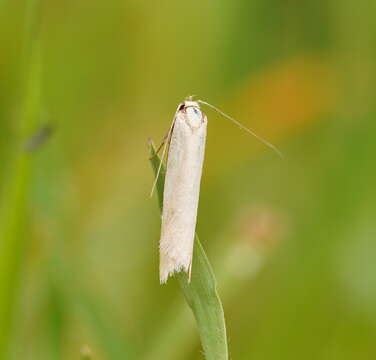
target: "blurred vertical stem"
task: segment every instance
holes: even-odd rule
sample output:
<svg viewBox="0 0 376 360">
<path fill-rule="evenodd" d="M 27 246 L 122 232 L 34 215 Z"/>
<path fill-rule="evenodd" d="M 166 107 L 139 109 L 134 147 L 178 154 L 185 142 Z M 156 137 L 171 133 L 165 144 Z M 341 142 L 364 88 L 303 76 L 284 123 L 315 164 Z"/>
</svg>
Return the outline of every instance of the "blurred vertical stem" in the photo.
<svg viewBox="0 0 376 360">
<path fill-rule="evenodd" d="M 111 322 L 109 314 L 105 315 L 101 309 L 98 299 L 85 290 L 83 286 L 77 282 L 77 273 L 71 270 L 75 268 L 62 259 L 63 249 L 61 253 L 52 257 L 48 266 L 50 281 L 58 292 L 58 296 L 56 300 L 59 302 L 59 306 L 62 310 L 71 308 L 78 318 L 80 322 L 87 324 L 96 338 L 97 343 L 100 344 L 108 359 L 117 360 L 123 360 L 132 358 L 131 351 L 131 344 L 127 343 L 119 332 L 109 325 Z M 60 329 L 56 329 L 55 333 L 50 333 L 52 342 L 61 341 Z"/>
<path fill-rule="evenodd" d="M 31 155 L 24 150 L 23 145 L 25 141 L 35 128 L 40 110 L 40 87 L 41 55 L 39 37 L 39 0 L 29 0 L 27 4 L 25 20 L 26 21 L 23 54 L 22 80 L 21 109 L 17 130 L 12 147 L 13 161 L 6 178 L 0 212 L 0 360 L 6 357 L 12 324 L 13 313 L 16 301 L 16 294 L 25 245 L 26 206 L 31 174 Z"/>
<path fill-rule="evenodd" d="M 222 306 L 217 290 L 215 277 L 208 259 L 200 242 L 196 234 L 193 254 L 192 275 L 191 282 L 188 283 L 187 275 L 182 272 L 176 275 L 185 298 L 195 317 L 203 349 L 207 360 L 228 360 L 228 349 L 224 314 Z M 160 210 L 162 210 L 165 173 L 163 166 L 156 185 L 158 196 Z M 155 175 L 161 161 L 155 152 L 154 146 L 150 143 L 151 161 Z"/>
</svg>

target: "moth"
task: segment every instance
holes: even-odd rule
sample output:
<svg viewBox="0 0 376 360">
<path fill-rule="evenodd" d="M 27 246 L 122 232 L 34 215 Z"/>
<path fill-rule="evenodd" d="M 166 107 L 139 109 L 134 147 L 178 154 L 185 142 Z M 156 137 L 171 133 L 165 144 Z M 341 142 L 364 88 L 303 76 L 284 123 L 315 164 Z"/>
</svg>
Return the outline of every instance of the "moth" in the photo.
<svg viewBox="0 0 376 360">
<path fill-rule="evenodd" d="M 202 100 L 193 101 L 189 96 L 185 101 L 178 105 L 170 128 L 165 138 L 157 152 L 163 147 L 161 163 L 153 186 L 152 193 L 156 184 L 166 152 L 168 146 L 167 164 L 164 188 L 161 230 L 159 247 L 160 255 L 160 284 L 166 283 L 167 279 L 175 273 L 185 271 L 188 275 L 188 281 L 190 281 L 192 268 L 192 260 L 201 178 L 204 158 L 207 129 L 207 118 L 200 108 L 200 104 L 204 104 L 212 108 L 248 132 L 273 149 L 281 156 L 280 152 L 271 144 L 257 135 L 247 128 L 212 105 Z"/>
</svg>

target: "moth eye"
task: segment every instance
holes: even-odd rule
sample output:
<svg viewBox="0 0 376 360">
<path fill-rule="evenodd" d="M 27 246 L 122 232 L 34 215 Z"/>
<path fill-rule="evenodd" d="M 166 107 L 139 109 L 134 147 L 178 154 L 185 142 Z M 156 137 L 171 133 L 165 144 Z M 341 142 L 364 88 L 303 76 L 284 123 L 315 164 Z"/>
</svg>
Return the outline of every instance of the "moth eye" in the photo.
<svg viewBox="0 0 376 360">
<path fill-rule="evenodd" d="M 183 102 L 182 104 L 179 105 L 178 110 L 179 111 L 184 110 L 185 106 Z"/>
<path fill-rule="evenodd" d="M 187 119 L 190 125 L 190 126 L 197 127 L 201 125 L 203 116 L 201 112 L 198 108 L 191 106 L 186 108 Z"/>
<path fill-rule="evenodd" d="M 201 111 L 194 107 L 193 108 L 194 113 L 198 116 L 201 116 Z"/>
</svg>

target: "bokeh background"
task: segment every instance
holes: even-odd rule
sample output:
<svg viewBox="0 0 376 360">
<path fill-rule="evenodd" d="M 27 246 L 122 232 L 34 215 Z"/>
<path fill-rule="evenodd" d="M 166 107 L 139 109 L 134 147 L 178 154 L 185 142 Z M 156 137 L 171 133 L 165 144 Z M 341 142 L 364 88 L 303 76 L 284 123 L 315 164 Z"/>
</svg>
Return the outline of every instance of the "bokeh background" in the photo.
<svg viewBox="0 0 376 360">
<path fill-rule="evenodd" d="M 376 359 L 376 245 L 375 241 L 376 127 L 375 79 L 376 43 L 375 3 L 371 0 L 360 1 L 198 0 L 185 1 L 95 0 L 0 0 L 0 359 L 78 359 L 82 348 L 89 347 L 94 359 L 122 360 L 145 359 L 183 360 L 203 358 L 194 321 L 174 278 L 164 287 L 158 281 L 158 247 L 160 220 L 156 199 L 149 199 L 153 176 L 148 159 L 147 137 L 159 143 L 167 131 L 177 104 L 191 93 L 212 103 L 272 142 L 284 153 L 285 160 L 208 108 L 209 126 L 197 230 L 216 274 L 225 311 L 231 359 L 358 359 Z"/>
</svg>

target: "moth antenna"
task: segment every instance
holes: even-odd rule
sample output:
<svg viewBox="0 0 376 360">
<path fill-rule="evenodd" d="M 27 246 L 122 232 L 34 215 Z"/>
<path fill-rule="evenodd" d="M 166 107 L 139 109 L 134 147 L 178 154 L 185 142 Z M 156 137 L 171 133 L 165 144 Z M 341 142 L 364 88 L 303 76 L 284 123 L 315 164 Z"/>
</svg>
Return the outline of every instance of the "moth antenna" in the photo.
<svg viewBox="0 0 376 360">
<path fill-rule="evenodd" d="M 172 133 L 173 128 L 175 123 L 175 119 L 180 106 L 180 103 L 175 112 L 172 123 L 170 127 L 166 137 L 165 136 L 164 142 L 163 149 L 160 162 L 156 176 L 154 181 L 153 184 L 151 192 L 150 197 L 152 197 L 158 180 L 163 163 L 166 152 L 167 146 L 169 143 Z"/>
<path fill-rule="evenodd" d="M 282 159 L 284 158 L 283 154 L 281 152 L 278 148 L 268 141 L 255 133 L 251 130 L 243 125 L 239 122 L 222 111 L 218 108 L 211 104 L 202 100 L 198 100 L 196 101 L 200 103 L 206 105 L 214 110 L 220 114 L 234 123 L 242 129 L 244 130 L 253 136 L 265 145 L 270 148 Z"/>
<path fill-rule="evenodd" d="M 193 98 L 197 96 L 198 95 L 188 95 L 186 98 L 186 100 L 191 101 L 193 101 Z"/>
</svg>

